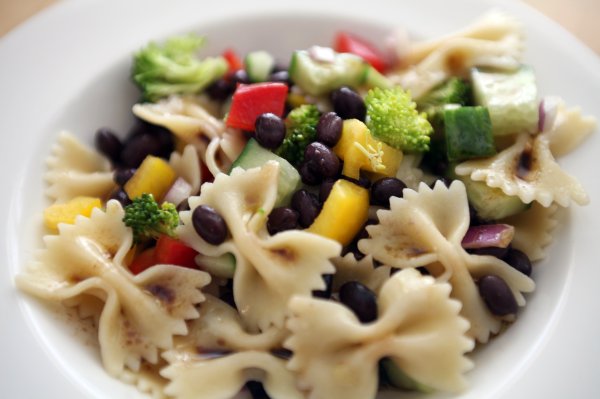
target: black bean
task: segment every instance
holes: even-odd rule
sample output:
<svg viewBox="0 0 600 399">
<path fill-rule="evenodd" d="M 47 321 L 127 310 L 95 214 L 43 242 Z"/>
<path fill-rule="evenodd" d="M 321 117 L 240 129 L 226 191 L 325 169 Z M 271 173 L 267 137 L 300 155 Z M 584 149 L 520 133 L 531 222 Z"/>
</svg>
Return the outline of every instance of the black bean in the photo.
<svg viewBox="0 0 600 399">
<path fill-rule="evenodd" d="M 331 99 L 335 113 L 343 119 L 351 119 L 355 118 L 364 121 L 366 116 L 366 107 L 364 101 L 360 95 L 348 87 L 343 87 L 336 90 L 331 93 Z"/>
<path fill-rule="evenodd" d="M 261 146 L 270 149 L 275 149 L 281 145 L 286 135 L 286 129 L 284 121 L 279 117 L 272 113 L 263 113 L 255 120 L 255 138 Z"/>
<path fill-rule="evenodd" d="M 478 282 L 480 295 L 486 304 L 491 313 L 498 316 L 503 316 L 516 313 L 518 308 L 516 300 L 511 290 L 505 281 L 501 278 L 495 275 L 487 275 L 480 278 Z"/>
<path fill-rule="evenodd" d="M 270 398 L 267 392 L 266 392 L 262 383 L 258 381 L 251 380 L 246 383 L 246 387 L 250 392 L 253 399 L 270 399 Z"/>
<path fill-rule="evenodd" d="M 151 155 L 155 155 L 164 158 L 168 158 L 174 149 L 175 145 L 173 136 L 169 130 L 161 126 L 155 125 L 137 118 L 135 125 L 130 131 L 128 138 L 125 143 L 127 147 L 128 142 L 135 137 L 142 135 L 148 135 L 157 141 L 157 147 Z"/>
<path fill-rule="evenodd" d="M 374 219 L 368 219 L 366 223 L 363 225 L 361 229 L 353 239 L 350 244 L 343 249 L 343 255 L 349 253 L 353 253 L 354 257 L 358 260 L 364 259 L 365 255 L 358 248 L 358 242 L 362 239 L 370 238 L 366 228 L 368 226 L 377 223 L 378 221 Z"/>
<path fill-rule="evenodd" d="M 337 180 L 330 179 L 329 180 L 325 180 L 320 186 L 319 191 L 319 202 L 324 203 L 328 197 L 336 181 Z"/>
<path fill-rule="evenodd" d="M 514 248 L 510 248 L 507 253 L 503 260 L 511 266 L 522 273 L 528 276 L 531 276 L 532 270 L 532 265 L 530 260 L 527 255 L 523 252 L 519 250 Z"/>
<path fill-rule="evenodd" d="M 225 78 L 218 79 L 207 88 L 206 91 L 210 98 L 217 101 L 225 101 L 228 97 L 232 95 L 236 87 L 236 83 L 231 79 L 224 77 Z"/>
<path fill-rule="evenodd" d="M 299 214 L 299 223 L 301 227 L 306 228 L 310 226 L 318 215 L 320 211 L 320 206 L 317 197 L 313 194 L 304 189 L 300 189 L 294 194 L 291 201 L 291 205 Z"/>
<path fill-rule="evenodd" d="M 389 207 L 390 198 L 393 196 L 401 198 L 403 194 L 403 190 L 407 187 L 400 179 L 387 177 L 378 180 L 372 185 L 371 190 L 371 195 L 370 199 L 372 204 L 387 207 Z"/>
<path fill-rule="evenodd" d="M 278 349 L 273 349 L 270 351 L 272 355 L 285 360 L 289 360 L 293 355 L 293 352 L 288 349 L 282 348 L 276 348 Z"/>
<path fill-rule="evenodd" d="M 124 192 L 123 188 L 119 187 L 118 189 L 114 190 L 111 194 L 108 200 L 112 199 L 116 200 L 121 203 L 122 206 L 124 207 L 128 205 L 132 202 L 125 191 Z"/>
<path fill-rule="evenodd" d="M 232 73 L 229 77 L 234 84 L 235 85 L 239 84 L 237 83 L 243 84 L 247 84 L 251 83 L 247 73 L 244 69 L 239 69 Z"/>
<path fill-rule="evenodd" d="M 312 291 L 312 296 L 319 298 L 328 299 L 331 297 L 333 280 L 333 275 L 331 274 L 323 274 L 322 277 L 325 283 L 326 287 L 324 290 L 316 290 Z"/>
<path fill-rule="evenodd" d="M 300 165 L 298 169 L 302 182 L 307 185 L 316 185 L 321 183 L 322 177 L 313 171 L 312 169 L 306 161 L 303 161 Z"/>
<path fill-rule="evenodd" d="M 113 175 L 113 180 L 117 185 L 122 186 L 131 178 L 136 171 L 138 169 L 134 168 L 118 168 L 114 170 Z"/>
<path fill-rule="evenodd" d="M 295 210 L 291 208 L 287 207 L 277 207 L 279 208 L 274 208 L 268 216 L 267 227 L 269 234 L 273 235 L 279 232 L 298 228 L 299 213 Z"/>
<path fill-rule="evenodd" d="M 193 210 L 192 217 L 192 221 L 195 231 L 207 242 L 214 245 L 218 245 L 224 242 L 228 234 L 228 229 L 224 219 L 222 217 L 216 210 L 209 206 L 205 205 L 200 205 Z"/>
<path fill-rule="evenodd" d="M 342 132 L 343 124 L 343 120 L 334 112 L 329 112 L 324 114 L 320 117 L 319 121 L 316 127 L 317 139 L 320 142 L 330 147 L 334 147 L 340 139 Z"/>
<path fill-rule="evenodd" d="M 158 155 L 161 151 L 161 144 L 156 138 L 149 134 L 139 134 L 127 141 L 121 154 L 121 163 L 126 167 L 133 168 L 137 168 L 148 155 Z"/>
<path fill-rule="evenodd" d="M 352 281 L 344 284 L 340 287 L 339 296 L 341 302 L 353 311 L 361 322 L 366 323 L 376 320 L 378 313 L 376 295 L 366 286 L 356 281 Z"/>
<path fill-rule="evenodd" d="M 287 70 L 281 70 L 271 73 L 271 74 L 268 79 L 269 81 L 287 84 L 288 86 L 291 85 L 289 74 Z"/>
<path fill-rule="evenodd" d="M 108 158 L 114 163 L 118 163 L 120 158 L 123 145 L 121 141 L 117 136 L 111 129 L 107 128 L 101 128 L 96 131 L 95 136 L 95 145 L 98 151 L 104 155 Z"/>
<path fill-rule="evenodd" d="M 331 149 L 325 145 L 319 142 L 312 142 L 306 148 L 304 154 L 304 162 L 308 164 L 308 166 L 314 173 L 323 178 L 331 178 L 337 176 L 339 169 L 339 159 Z"/>
</svg>

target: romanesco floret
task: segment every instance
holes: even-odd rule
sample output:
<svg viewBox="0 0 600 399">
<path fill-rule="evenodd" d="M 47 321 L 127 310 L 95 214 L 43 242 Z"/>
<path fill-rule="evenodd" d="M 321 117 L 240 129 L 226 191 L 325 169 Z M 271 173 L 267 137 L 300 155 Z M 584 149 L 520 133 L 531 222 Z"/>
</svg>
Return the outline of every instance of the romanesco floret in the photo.
<svg viewBox="0 0 600 399">
<path fill-rule="evenodd" d="M 196 52 L 205 44 L 205 38 L 192 34 L 177 36 L 171 38 L 161 45 L 152 42 L 135 54 L 132 75 L 135 82 L 143 92 L 144 100 L 154 101 L 172 94 L 187 94 L 196 93 L 204 89 L 211 83 L 225 74 L 228 67 L 227 61 L 222 57 L 208 57 L 204 59 L 197 58 Z"/>
<path fill-rule="evenodd" d="M 369 91 L 365 98 L 365 102 L 367 110 L 367 125 L 374 137 L 395 148 L 410 152 L 424 152 L 429 150 L 430 135 L 433 130 L 424 113 L 419 113 L 416 109 L 416 104 L 412 101 L 408 92 L 398 87 L 390 89 L 375 88 Z"/>
<path fill-rule="evenodd" d="M 159 206 L 152 194 L 145 193 L 134 199 L 131 204 L 126 206 L 123 221 L 125 225 L 132 228 L 134 241 L 136 243 L 142 242 L 150 239 L 157 238 L 161 235 L 175 236 L 175 229 L 179 224 L 179 218 L 178 213 L 174 204 L 166 202 Z"/>
<path fill-rule="evenodd" d="M 320 114 L 316 106 L 311 104 L 304 104 L 292 110 L 287 116 L 286 121 L 287 132 L 284 140 L 280 147 L 276 150 L 276 154 L 284 158 L 293 165 L 298 165 L 303 161 L 305 148 L 316 139 L 316 126 L 319 120 Z"/>
</svg>

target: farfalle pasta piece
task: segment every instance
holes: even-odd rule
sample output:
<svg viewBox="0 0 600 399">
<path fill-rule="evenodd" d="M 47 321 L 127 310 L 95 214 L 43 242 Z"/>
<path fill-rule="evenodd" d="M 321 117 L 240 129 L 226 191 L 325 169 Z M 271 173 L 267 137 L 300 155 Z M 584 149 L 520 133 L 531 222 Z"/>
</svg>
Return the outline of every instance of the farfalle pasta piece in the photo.
<svg viewBox="0 0 600 399">
<path fill-rule="evenodd" d="M 141 392 L 146 394 L 153 399 L 167 399 L 164 389 L 169 381 L 159 374 L 160 369 L 166 365 L 164 361 L 160 361 L 156 364 L 151 364 L 145 361 L 141 363 L 139 370 L 133 371 L 125 369 L 119 377 L 120 380 L 128 384 L 133 385 Z"/>
<path fill-rule="evenodd" d="M 398 170 L 395 177 L 405 183 L 407 187 L 413 189 L 417 189 L 420 182 L 425 180 L 426 178 L 422 169 L 419 168 L 419 165 L 422 159 L 422 154 L 404 154 Z"/>
<path fill-rule="evenodd" d="M 544 129 L 544 134 L 548 137 L 551 153 L 556 157 L 562 156 L 570 152 L 581 144 L 596 128 L 597 123 L 595 117 L 582 115 L 580 107 L 568 107 L 562 99 L 558 97 L 551 97 L 543 100 L 554 102 L 556 106 L 556 115 L 551 125 Z"/>
<path fill-rule="evenodd" d="M 378 361 L 387 356 L 406 374 L 422 384 L 443 391 L 459 392 L 467 386 L 462 374 L 473 366 L 464 354 L 473 349 L 474 341 L 464 335 L 470 325 L 459 314 L 461 304 L 449 297 L 451 289 L 449 284 L 436 282 L 431 276 L 422 276 L 417 270 L 404 270 L 395 274 L 383 285 L 378 296 L 379 318 L 370 324 L 361 324 L 352 311 L 336 302 L 305 297 L 293 297 L 289 305 L 292 315 L 287 325 L 292 334 L 284 345 L 294 352 L 288 367 L 298 373 L 300 388 L 309 391 L 308 399 L 331 398 L 360 399 L 375 398 L 378 384 Z"/>
<path fill-rule="evenodd" d="M 205 299 L 199 289 L 210 282 L 210 275 L 200 271 L 168 265 L 156 265 L 134 277 L 124 266 L 124 259 L 132 244 L 132 231 L 122 223 L 124 212 L 117 200 L 107 202 L 106 211 L 95 209 L 90 218 L 78 217 L 74 225 L 61 224 L 57 235 L 43 237 L 47 248 L 40 255 L 36 264 L 25 273 L 18 276 L 16 281 L 19 287 L 28 293 L 47 300 L 62 301 L 84 295 L 93 295 L 104 303 L 99 319 L 98 334 L 102 359 L 105 367 L 110 374 L 117 376 L 123 372 L 125 366 L 134 371 L 138 371 L 142 359 L 155 364 L 158 359 L 158 349 L 171 349 L 173 336 L 188 333 L 185 320 L 199 317 L 194 305 Z"/>
<path fill-rule="evenodd" d="M 471 27 L 464 30 L 433 41 L 414 44 L 403 57 L 403 62 L 408 68 L 389 76 L 393 81 L 410 90 L 413 97 L 417 98 L 445 80 L 452 76 L 465 74 L 472 67 L 487 67 L 505 69 L 515 69 L 520 65 L 524 46 L 521 26 L 512 18 L 502 13 L 494 12 L 481 19 Z"/>
<path fill-rule="evenodd" d="M 181 154 L 174 152 L 170 155 L 169 163 L 179 177 L 182 177 L 187 183 L 191 185 L 191 193 L 198 193 L 200 188 L 202 176 L 200 170 L 200 160 L 197 151 L 193 145 L 186 145 Z"/>
<path fill-rule="evenodd" d="M 485 182 L 488 186 L 500 188 L 505 194 L 518 197 L 525 203 L 536 201 L 546 208 L 555 202 L 564 207 L 570 206 L 571 200 L 582 206 L 589 202 L 589 198 L 580 183 L 573 177 L 562 170 L 555 160 L 550 150 L 548 136 L 541 134 L 534 136 L 527 134 L 520 134 L 514 144 L 492 157 L 467 161 L 456 166 L 455 171 L 458 175 L 469 176 L 472 180 Z"/>
<path fill-rule="evenodd" d="M 375 267 L 372 256 L 368 255 L 359 260 L 357 260 L 353 253 L 349 252 L 345 256 L 333 258 L 332 261 L 335 266 L 336 271 L 333 276 L 332 291 L 337 292 L 344 283 L 352 281 L 357 281 L 364 285 L 374 292 L 378 292 L 381 287 L 390 276 L 391 268 L 383 265 L 379 267 Z"/>
<path fill-rule="evenodd" d="M 204 160 L 209 170 L 213 175 L 217 175 L 219 173 L 228 173 L 229 170 L 233 162 L 239 155 L 242 151 L 247 141 L 241 131 L 237 129 L 226 128 L 221 137 L 213 138 L 208 145 L 205 153 Z"/>
<path fill-rule="evenodd" d="M 403 198 L 392 197 L 390 201 L 390 210 L 380 210 L 377 214 L 380 223 L 366 227 L 370 237 L 359 241 L 358 246 L 361 252 L 372 254 L 374 258 L 387 265 L 398 268 L 414 268 L 427 265 L 439 281 L 448 281 L 452 286 L 452 296 L 463 303 L 462 315 L 472 324 L 469 334 L 481 342 L 487 342 L 491 333 L 497 333 L 501 326 L 501 320 L 492 315 L 479 295 L 476 280 L 485 275 L 495 275 L 501 278 L 507 283 L 520 307 L 526 303 L 522 293 L 533 291 L 535 284 L 531 279 L 496 257 L 471 255 L 462 248 L 461 242 L 469 226 L 469 209 L 464 183 L 455 180 L 449 188 L 439 181 L 432 190 L 422 182 L 418 192 L 411 190 L 404 190 Z"/>
<path fill-rule="evenodd" d="M 203 184 L 200 196 L 189 198 L 189 203 L 191 210 L 180 214 L 183 224 L 178 230 L 179 238 L 204 255 L 215 256 L 231 253 L 236 257 L 236 267 L 233 279 L 234 300 L 246 325 L 251 331 L 266 330 L 272 325 L 279 328 L 283 325 L 288 299 L 294 295 L 310 295 L 312 291 L 326 288 L 320 275 L 335 272 L 330 259 L 340 254 L 342 248 L 338 242 L 313 234 L 296 230 L 282 232 L 270 237 L 266 230 L 266 220 L 274 205 L 276 197 L 279 165 L 271 160 L 262 167 L 245 171 L 240 168 L 234 169 L 230 175 L 218 174 L 214 182 Z M 224 218 L 231 236 L 222 244 L 215 246 L 204 241 L 195 231 L 191 219 L 192 210 L 201 205 L 207 205 L 213 208 Z"/>
<path fill-rule="evenodd" d="M 65 202 L 78 196 L 105 197 L 115 186 L 109 160 L 92 149 L 87 147 L 71 134 L 67 132 L 61 132 L 47 160 L 48 170 L 44 176 L 49 185 L 45 193 L 56 202 Z"/>
<path fill-rule="evenodd" d="M 552 232 L 556 227 L 558 223 L 556 218 L 556 214 L 559 208 L 556 204 L 549 207 L 544 207 L 537 203 L 533 203 L 529 209 L 514 216 L 503 219 L 502 222 L 511 225 L 515 227 L 515 235 L 511 243 L 513 247 L 522 251 L 528 256 L 531 261 L 537 261 L 545 258 L 545 249 L 552 241 Z"/>
<path fill-rule="evenodd" d="M 195 399 L 199 398 L 226 399 L 232 398 L 242 389 L 246 382 L 252 380 L 261 382 L 269 396 L 275 399 L 301 399 L 305 396 L 295 387 L 295 375 L 286 368 L 286 361 L 269 353 L 261 351 L 245 351 L 222 355 L 217 357 L 194 352 L 172 350 L 167 352 L 163 355 L 170 365 L 161 371 L 161 375 L 171 380 L 165 389 L 165 393 L 177 399 Z"/>
</svg>

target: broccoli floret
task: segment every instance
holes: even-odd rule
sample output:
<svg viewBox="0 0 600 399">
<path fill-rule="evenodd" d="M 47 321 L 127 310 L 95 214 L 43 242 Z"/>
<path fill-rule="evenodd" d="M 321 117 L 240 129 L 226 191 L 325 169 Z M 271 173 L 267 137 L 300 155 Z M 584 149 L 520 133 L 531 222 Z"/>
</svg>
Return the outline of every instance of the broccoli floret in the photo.
<svg viewBox="0 0 600 399">
<path fill-rule="evenodd" d="M 161 45 L 151 42 L 135 54 L 132 74 L 134 82 L 141 88 L 145 100 L 154 101 L 172 94 L 187 94 L 196 93 L 204 89 L 211 83 L 225 74 L 228 68 L 227 61 L 222 57 L 210 57 L 203 59 L 198 58 L 196 52 L 205 44 L 205 38 L 192 34 L 181 36 L 174 36 Z"/>
<path fill-rule="evenodd" d="M 276 154 L 284 158 L 293 165 L 298 165 L 303 161 L 305 148 L 316 139 L 316 126 L 320 118 L 320 114 L 316 106 L 311 104 L 304 104 L 292 110 L 288 115 L 286 119 L 286 137 L 280 147 L 276 150 Z"/>
<path fill-rule="evenodd" d="M 433 130 L 424 113 L 419 113 L 416 109 L 416 104 L 410 99 L 410 94 L 398 87 L 390 89 L 373 88 L 369 91 L 365 98 L 365 103 L 367 110 L 367 125 L 373 136 L 393 147 L 408 152 L 424 152 L 429 150 L 430 135 Z"/>
<path fill-rule="evenodd" d="M 175 229 L 179 224 L 179 218 L 178 213 L 174 204 L 165 201 L 160 207 L 152 194 L 145 193 L 134 199 L 131 204 L 125 206 L 125 215 L 123 219 L 125 225 L 132 228 L 133 232 L 134 242 L 139 243 L 151 239 L 157 238 L 161 235 L 175 236 Z"/>
<path fill-rule="evenodd" d="M 427 108 L 451 104 L 466 105 L 470 102 L 471 92 L 470 85 L 465 81 L 459 78 L 453 77 L 434 88 L 416 101 L 418 108 L 427 112 Z"/>
</svg>

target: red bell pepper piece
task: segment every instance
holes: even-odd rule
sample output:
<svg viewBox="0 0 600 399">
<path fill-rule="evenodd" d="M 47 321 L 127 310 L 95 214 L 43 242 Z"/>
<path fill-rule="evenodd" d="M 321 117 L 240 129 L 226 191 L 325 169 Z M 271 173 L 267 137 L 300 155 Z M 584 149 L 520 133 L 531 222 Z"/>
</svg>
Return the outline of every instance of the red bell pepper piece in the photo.
<svg viewBox="0 0 600 399">
<path fill-rule="evenodd" d="M 194 259 L 198 252 L 178 240 L 165 235 L 161 235 L 157 242 L 154 253 L 154 257 L 156 264 L 166 264 L 182 266 L 190 268 L 198 268 L 194 260 Z"/>
<path fill-rule="evenodd" d="M 150 248 L 143 251 L 136 256 L 133 260 L 129 266 L 130 271 L 135 275 L 139 274 L 150 267 L 156 264 L 154 253 L 154 248 Z"/>
<path fill-rule="evenodd" d="M 268 83 L 242 84 L 239 85 L 233 95 L 231 107 L 226 122 L 227 126 L 241 129 L 249 131 L 254 131 L 256 118 L 264 113 L 272 113 L 281 117 L 284 111 L 285 103 L 288 91 L 288 86 L 283 83 L 266 82 Z"/>
<path fill-rule="evenodd" d="M 243 68 L 243 64 L 241 59 L 238 55 L 233 49 L 229 48 L 222 53 L 223 59 L 224 57 L 229 66 L 228 69 L 228 73 L 231 73 Z"/>
<path fill-rule="evenodd" d="M 351 53 L 361 57 L 377 70 L 380 72 L 384 72 L 387 67 L 386 57 L 382 52 L 369 42 L 361 38 L 346 32 L 338 32 L 335 38 L 334 45 L 334 50 L 341 53 Z"/>
</svg>

